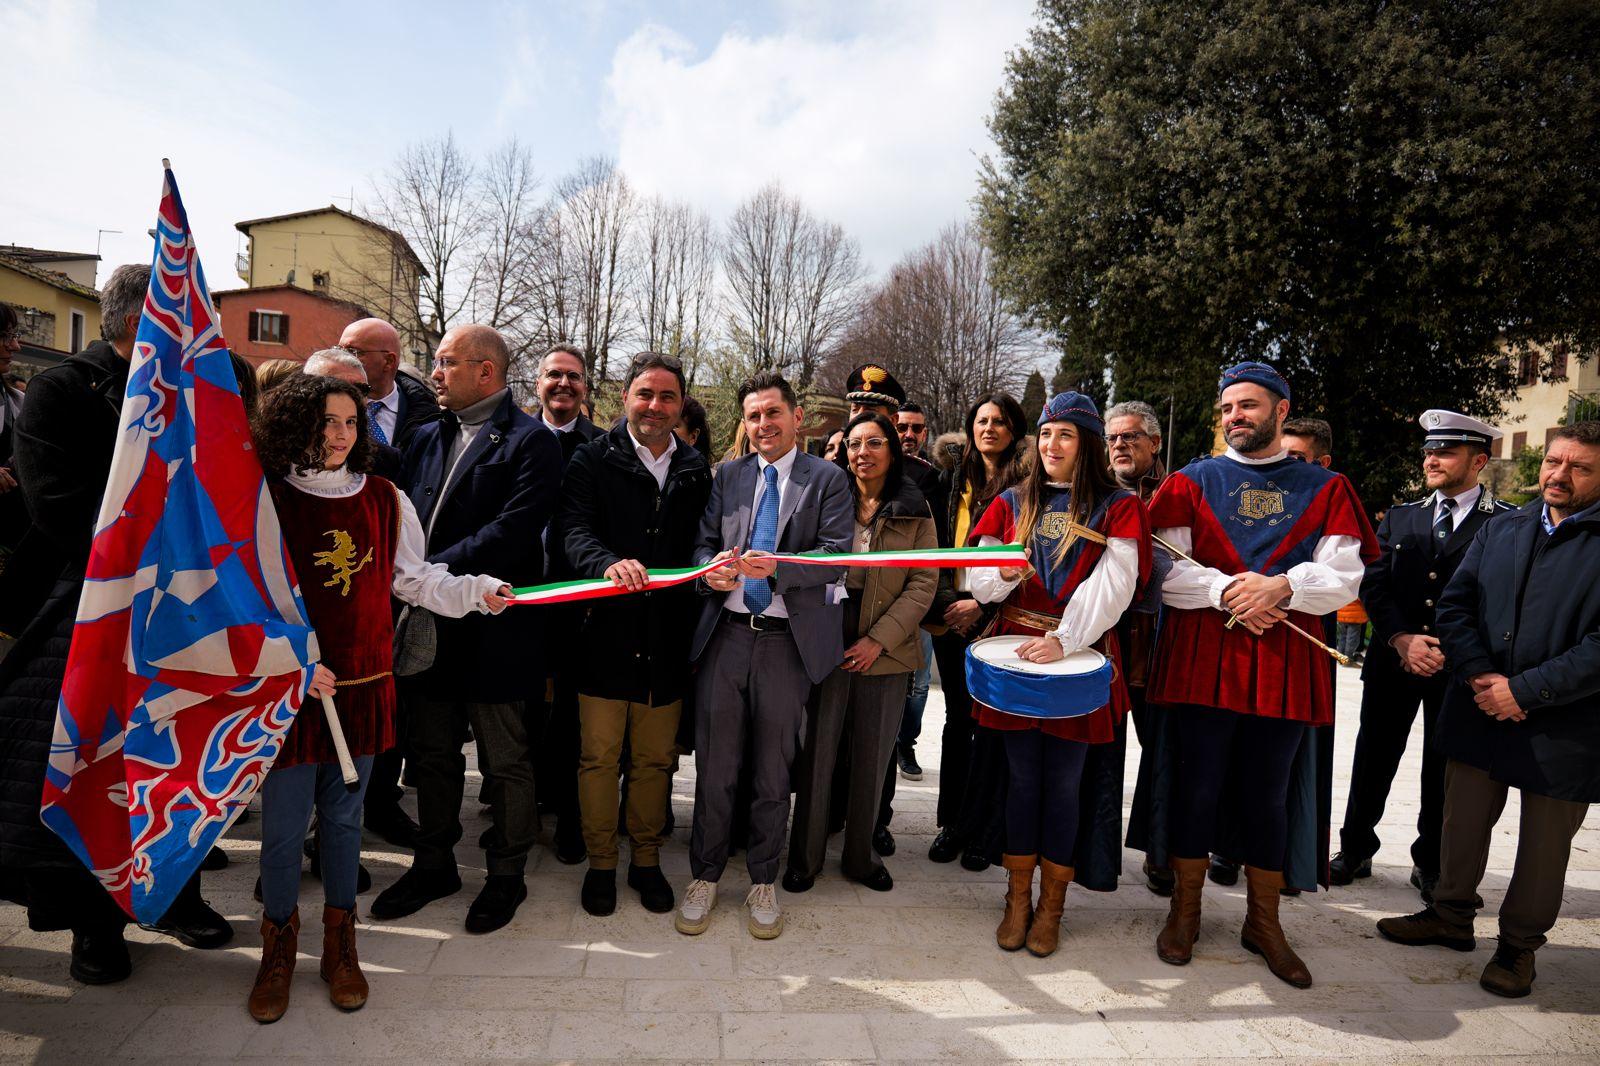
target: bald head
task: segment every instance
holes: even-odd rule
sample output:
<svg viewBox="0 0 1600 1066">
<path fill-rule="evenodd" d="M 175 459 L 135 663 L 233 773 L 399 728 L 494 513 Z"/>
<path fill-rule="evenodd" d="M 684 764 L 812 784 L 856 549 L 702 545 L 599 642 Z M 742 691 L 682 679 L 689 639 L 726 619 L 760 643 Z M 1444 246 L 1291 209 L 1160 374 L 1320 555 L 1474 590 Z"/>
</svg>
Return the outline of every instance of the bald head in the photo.
<svg viewBox="0 0 1600 1066">
<path fill-rule="evenodd" d="M 505 388 L 510 359 L 509 347 L 499 332 L 488 326 L 473 324 L 452 328 L 442 339 L 434 360 L 432 378 L 441 406 L 457 412 Z"/>
<path fill-rule="evenodd" d="M 400 343 L 398 332 L 389 322 L 375 318 L 363 318 L 348 325 L 341 334 L 338 346 L 350 352 L 360 360 L 365 371 L 373 399 L 380 399 L 387 396 L 393 388 L 398 366 Z"/>
</svg>

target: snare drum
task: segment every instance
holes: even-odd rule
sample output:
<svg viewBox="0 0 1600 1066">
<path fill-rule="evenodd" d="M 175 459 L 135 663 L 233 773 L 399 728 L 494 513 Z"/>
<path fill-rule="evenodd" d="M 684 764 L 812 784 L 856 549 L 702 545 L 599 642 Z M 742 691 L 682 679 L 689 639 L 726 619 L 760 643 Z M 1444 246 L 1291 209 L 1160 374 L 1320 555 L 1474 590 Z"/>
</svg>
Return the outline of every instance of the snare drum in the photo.
<svg viewBox="0 0 1600 1066">
<path fill-rule="evenodd" d="M 1110 703 L 1110 691 L 1114 670 L 1105 655 L 1091 649 L 1074 652 L 1055 662 L 1041 664 L 1018 658 L 1016 648 L 1035 637 L 1028 635 L 1007 635 L 981 639 L 968 646 L 966 661 L 967 686 L 973 699 L 996 710 L 1027 717 L 1050 719 L 1076 717 L 1089 714 Z"/>
</svg>

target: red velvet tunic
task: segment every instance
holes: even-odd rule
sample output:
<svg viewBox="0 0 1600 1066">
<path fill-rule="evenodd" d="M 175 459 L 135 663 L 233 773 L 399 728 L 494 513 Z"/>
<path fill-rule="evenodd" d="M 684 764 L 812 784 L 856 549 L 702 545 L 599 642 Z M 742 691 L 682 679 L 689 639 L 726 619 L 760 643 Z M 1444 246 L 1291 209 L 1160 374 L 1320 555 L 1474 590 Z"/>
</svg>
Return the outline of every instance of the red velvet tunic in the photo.
<svg viewBox="0 0 1600 1066">
<path fill-rule="evenodd" d="M 1107 743 L 1115 740 L 1116 730 L 1131 706 L 1121 662 L 1120 646 L 1114 625 L 1091 647 L 1105 655 L 1113 667 L 1109 704 L 1086 715 L 1059 719 L 1043 719 L 1013 714 L 973 701 L 978 724 L 1000 730 L 1040 729 L 1054 737 L 1090 743 Z M 1105 546 L 1080 538 L 1058 568 L 1050 564 L 1059 541 L 1036 529 L 1030 555 L 1037 571 L 1014 589 L 1004 605 L 1059 618 L 1076 590 L 1086 581 L 1105 552 Z M 1110 539 L 1133 539 L 1139 546 L 1139 581 L 1143 584 L 1150 575 L 1150 533 L 1145 507 L 1134 494 L 1118 491 L 1090 519 L 1089 526 Z M 1004 543 L 1015 543 L 1015 490 L 1007 490 L 990 506 L 970 535 L 973 543 L 983 536 L 992 536 Z M 1007 619 L 1002 611 L 994 635 L 1051 633 Z M 1067 494 L 1058 494 L 1063 504 Z"/>
<path fill-rule="evenodd" d="M 361 490 L 348 496 L 333 498 L 310 494 L 281 482 L 270 486 L 287 548 L 325 664 L 338 678 L 334 701 L 351 756 L 376 755 L 394 746 L 395 693 L 392 673 L 393 641 L 391 594 L 401 513 L 394 485 L 383 478 L 367 474 Z M 320 701 L 308 697 L 288 733 L 275 767 L 336 761 Z"/>
</svg>

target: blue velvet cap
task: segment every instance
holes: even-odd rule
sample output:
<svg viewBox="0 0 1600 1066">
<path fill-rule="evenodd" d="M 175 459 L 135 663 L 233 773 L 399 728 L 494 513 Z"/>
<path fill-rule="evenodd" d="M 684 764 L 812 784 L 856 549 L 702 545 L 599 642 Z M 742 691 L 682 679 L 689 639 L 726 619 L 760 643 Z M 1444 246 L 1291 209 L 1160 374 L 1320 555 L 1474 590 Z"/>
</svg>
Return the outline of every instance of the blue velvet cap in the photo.
<svg viewBox="0 0 1600 1066">
<path fill-rule="evenodd" d="M 1102 438 L 1105 434 L 1104 421 L 1094 400 L 1089 396 L 1073 391 L 1056 394 L 1045 404 L 1037 423 L 1040 427 L 1050 422 L 1069 422 Z"/>
<path fill-rule="evenodd" d="M 1218 391 L 1219 395 L 1229 387 L 1241 383 L 1254 383 L 1276 393 L 1285 399 L 1291 399 L 1289 383 L 1273 366 L 1262 362 L 1248 361 L 1234 365 L 1224 371 L 1219 382 Z"/>
</svg>

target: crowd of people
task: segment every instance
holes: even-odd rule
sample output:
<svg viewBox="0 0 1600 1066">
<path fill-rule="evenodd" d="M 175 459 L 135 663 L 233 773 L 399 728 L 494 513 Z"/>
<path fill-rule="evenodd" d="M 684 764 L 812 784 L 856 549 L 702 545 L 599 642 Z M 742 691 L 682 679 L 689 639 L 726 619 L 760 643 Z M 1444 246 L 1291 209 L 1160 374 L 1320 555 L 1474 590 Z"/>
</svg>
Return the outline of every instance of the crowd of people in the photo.
<svg viewBox="0 0 1600 1066">
<path fill-rule="evenodd" d="M 257 447 L 322 654 L 310 695 L 335 694 L 360 787 L 346 790 L 323 718 L 299 715 L 260 793 L 262 960 L 247 1003 L 261 1023 L 287 1011 L 298 943 L 303 857 L 324 885 L 322 976 L 337 1007 L 358 1009 L 370 994 L 355 945 L 363 828 L 412 853 L 410 868 L 370 899 L 368 918 L 396 921 L 458 891 L 467 742 L 475 743 L 490 826 L 477 842 L 488 874 L 465 919 L 475 935 L 505 927 L 527 896 L 524 872 L 546 816 L 556 857 L 587 866 L 579 902 L 593 916 L 615 912 L 623 851 L 628 890 L 690 937 L 710 928 L 729 857 L 741 849 L 751 883 L 740 914 L 754 938 L 781 936 L 784 901 L 824 875 L 829 834 L 843 832 L 842 876 L 888 893 L 896 780 L 922 778 L 916 748 L 934 667 L 945 695 L 933 861 L 1007 872 L 996 946 L 1046 956 L 1056 951 L 1070 888 L 1117 890 L 1124 845 L 1142 851 L 1146 887 L 1171 901 L 1155 952 L 1176 966 L 1195 955 L 1205 880 L 1247 883 L 1241 946 L 1295 988 L 1313 983 L 1278 917 L 1282 897 L 1371 876 L 1386 796 L 1420 707 L 1426 736 L 1413 877 L 1425 907 L 1377 923 L 1388 941 L 1470 950 L 1491 831 L 1512 787 L 1523 793 L 1518 852 L 1483 987 L 1513 997 L 1532 988 L 1535 954 L 1557 917 L 1571 842 L 1600 783 L 1600 423 L 1565 425 L 1550 438 L 1535 499 L 1514 509 L 1479 484 L 1498 430 L 1454 411 L 1421 415 L 1421 501 L 1389 507 L 1375 533 L 1353 484 L 1332 469 L 1333 429 L 1323 420 L 1291 417 L 1292 384 L 1272 365 L 1245 361 L 1222 373 L 1215 400 L 1225 451 L 1166 471 L 1156 410 L 1136 398 L 1109 407 L 1070 390 L 1050 398 L 1032 424 L 1011 395 L 976 396 L 949 452 L 930 442 L 928 419 L 886 368 L 868 363 L 849 375 L 847 420 L 821 455 L 802 447 L 803 402 L 779 373 L 755 373 L 738 387 L 735 446 L 714 463 L 711 426 L 678 359 L 640 352 L 621 381 L 622 414 L 609 429 L 594 424 L 584 352 L 561 344 L 539 362 L 536 414 L 514 402 L 506 340 L 486 325 L 456 326 L 441 339 L 427 382 L 401 371 L 394 326 L 364 318 L 302 365 L 238 369 Z M 103 290 L 104 337 L 0 405 L 0 501 L 22 499 L 28 517 L 4 574 L 0 629 L 15 640 L 0 667 L 0 872 L 35 929 L 72 929 L 72 976 L 102 984 L 130 974 L 122 912 L 38 819 L 41 781 L 94 520 L 109 468 L 148 269 L 120 267 Z M 1050 717 L 968 688 L 969 648 L 995 634 L 1017 638 L 1016 663 L 1044 666 L 1093 650 L 1110 666 L 1109 698 L 1082 713 Z M 1336 617 L 1356 603 L 1370 620 L 1359 735 L 1337 855 L 1327 858 Z M 203 899 L 198 873 L 156 928 L 198 948 L 226 944 L 232 929 Z M 660 871 L 673 832 L 672 778 L 686 753 L 696 760 L 688 881 L 679 891 Z M 1027 566 L 874 565 L 870 553 L 1013 544 L 1026 548 Z M 569 578 L 607 579 L 625 594 L 574 605 L 507 608 L 515 588 Z M 1142 748 L 1132 812 L 1123 826 L 1123 755 L 1129 718 Z M 652 570 L 711 567 L 691 584 L 655 585 Z M 790 555 L 852 553 L 850 566 L 797 564 Z M 0 352 L 17 330 L 0 320 Z M 399 804 L 413 787 L 417 819 Z"/>
</svg>

